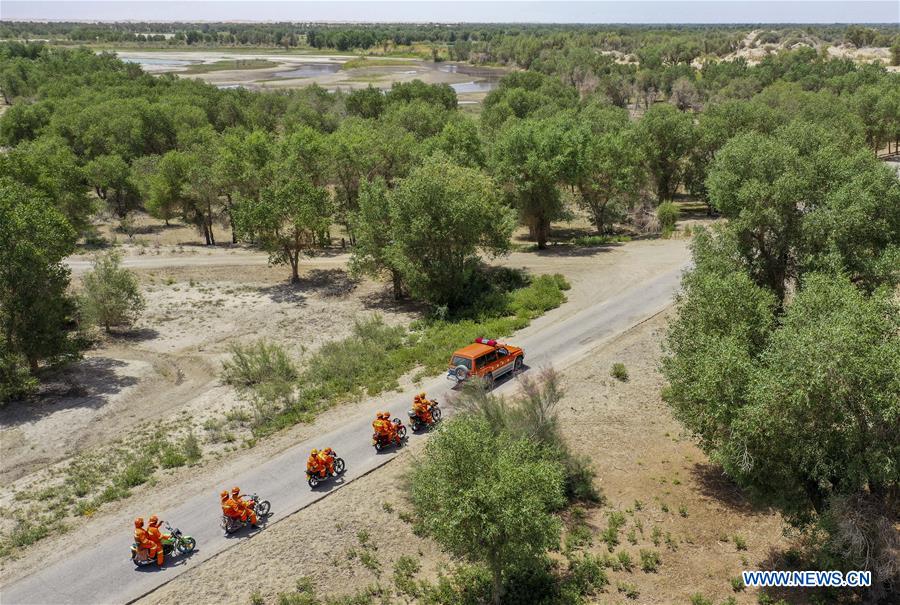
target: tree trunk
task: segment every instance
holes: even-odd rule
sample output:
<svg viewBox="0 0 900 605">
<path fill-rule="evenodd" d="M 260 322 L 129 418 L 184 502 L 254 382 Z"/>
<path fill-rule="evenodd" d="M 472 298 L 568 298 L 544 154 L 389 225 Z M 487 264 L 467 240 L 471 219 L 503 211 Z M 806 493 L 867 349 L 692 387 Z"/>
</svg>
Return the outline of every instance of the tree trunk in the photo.
<svg viewBox="0 0 900 605">
<path fill-rule="evenodd" d="M 401 300 L 403 297 L 402 280 L 400 274 L 395 270 L 391 270 L 391 273 L 393 285 L 393 292 L 394 300 L 397 301 Z"/>
<path fill-rule="evenodd" d="M 298 271 L 299 259 L 299 253 L 289 253 L 288 256 L 290 261 L 291 267 L 292 272 L 291 283 L 298 283 L 300 280 Z"/>
<path fill-rule="evenodd" d="M 206 246 L 211 244 L 209 231 L 208 227 L 204 222 L 203 227 L 203 233 L 205 238 L 205 242 Z"/>
<path fill-rule="evenodd" d="M 502 572 L 498 565 L 492 565 L 492 601 L 494 605 L 501 605 L 502 585 Z"/>
<path fill-rule="evenodd" d="M 33 376 L 39 368 L 39 360 L 33 357 L 29 357 L 28 360 L 29 364 L 30 372 Z"/>
</svg>

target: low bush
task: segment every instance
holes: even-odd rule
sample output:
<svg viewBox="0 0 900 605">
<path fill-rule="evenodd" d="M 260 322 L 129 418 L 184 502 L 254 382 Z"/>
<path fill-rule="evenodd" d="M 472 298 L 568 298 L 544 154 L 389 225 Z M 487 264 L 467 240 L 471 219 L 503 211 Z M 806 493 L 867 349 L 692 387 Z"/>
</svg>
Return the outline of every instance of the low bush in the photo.
<svg viewBox="0 0 900 605">
<path fill-rule="evenodd" d="M 660 555 L 657 551 L 646 549 L 641 549 L 639 552 L 641 563 L 641 570 L 647 573 L 656 572 L 661 564 L 661 559 Z"/>
<path fill-rule="evenodd" d="M 673 202 L 664 202 L 657 207 L 656 211 L 656 215 L 661 231 L 663 235 L 669 235 L 674 232 L 680 212 L 679 208 Z"/>
<path fill-rule="evenodd" d="M 260 340 L 247 346 L 239 343 L 232 343 L 230 347 L 231 358 L 223 363 L 223 381 L 240 389 L 248 389 L 258 387 L 266 383 L 289 383 L 297 378 L 297 371 L 285 350 L 280 345 Z"/>
<path fill-rule="evenodd" d="M 628 372 L 626 366 L 622 363 L 618 362 L 614 363 L 610 371 L 610 375 L 614 378 L 620 381 L 624 382 L 628 380 Z"/>
</svg>

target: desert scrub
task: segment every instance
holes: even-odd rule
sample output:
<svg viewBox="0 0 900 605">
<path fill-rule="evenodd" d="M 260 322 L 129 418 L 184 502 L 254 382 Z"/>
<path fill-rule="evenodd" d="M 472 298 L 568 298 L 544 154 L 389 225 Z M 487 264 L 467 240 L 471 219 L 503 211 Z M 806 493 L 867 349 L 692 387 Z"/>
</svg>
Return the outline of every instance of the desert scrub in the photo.
<svg viewBox="0 0 900 605">
<path fill-rule="evenodd" d="M 640 596 L 640 592 L 635 584 L 626 582 L 621 582 L 617 582 L 617 591 L 624 594 L 627 598 L 632 599 L 636 599 Z"/>
<path fill-rule="evenodd" d="M 641 569 L 646 573 L 656 572 L 661 563 L 661 559 L 660 555 L 657 551 L 646 549 L 641 549 L 639 553 L 641 564 Z"/>
<path fill-rule="evenodd" d="M 394 567 L 393 582 L 395 587 L 399 593 L 416 599 L 419 595 L 419 587 L 415 580 L 415 575 L 419 573 L 421 566 L 413 557 L 403 555 L 397 561 Z"/>
<path fill-rule="evenodd" d="M 622 362 L 618 362 L 614 363 L 610 371 L 610 375 L 614 378 L 622 382 L 628 381 L 628 372 L 626 367 Z"/>
<path fill-rule="evenodd" d="M 8 555 L 15 549 L 23 548 L 50 535 L 66 531 L 66 518 L 91 516 L 104 504 L 129 497 L 132 489 L 151 481 L 159 468 L 170 468 L 183 465 L 188 459 L 184 440 L 169 441 L 165 438 L 143 435 L 80 454 L 63 467 L 57 480 L 61 482 L 41 489 L 34 494 L 17 493 L 17 502 L 29 502 L 28 506 L 12 512 L 13 517 L 20 520 L 12 532 L 0 536 L 0 557 Z M 167 433 L 172 427 L 159 427 L 160 433 Z"/>
<path fill-rule="evenodd" d="M 407 329 L 386 324 L 379 316 L 356 320 L 351 336 L 327 344 L 308 358 L 303 371 L 292 374 L 293 366 L 280 346 L 257 343 L 255 347 L 234 346 L 231 360 L 225 363 L 223 379 L 252 397 L 272 403 L 271 413 L 253 426 L 254 435 L 258 437 L 295 424 L 312 420 L 315 413 L 338 403 L 353 401 L 398 387 L 400 378 L 417 367 L 421 375 L 433 374 L 445 369 L 449 353 L 481 336 L 504 337 L 528 325 L 531 320 L 563 303 L 569 284 L 562 275 L 542 275 L 529 280 L 513 272 L 499 272 L 493 279 L 500 284 L 466 310 L 460 310 L 450 319 L 445 315 L 416 321 Z M 282 378 L 272 381 L 266 369 L 271 365 Z"/>
<path fill-rule="evenodd" d="M 733 541 L 737 550 L 742 551 L 747 551 L 748 547 L 746 539 L 741 536 L 737 534 L 733 536 Z"/>
</svg>

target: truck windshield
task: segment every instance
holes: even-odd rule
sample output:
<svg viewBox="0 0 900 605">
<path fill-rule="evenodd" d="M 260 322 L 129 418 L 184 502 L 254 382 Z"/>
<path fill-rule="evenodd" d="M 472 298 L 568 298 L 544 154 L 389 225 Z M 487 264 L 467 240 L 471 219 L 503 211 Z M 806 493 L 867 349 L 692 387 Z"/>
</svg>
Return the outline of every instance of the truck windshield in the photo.
<svg viewBox="0 0 900 605">
<path fill-rule="evenodd" d="M 451 362 L 452 367 L 457 367 L 461 365 L 465 367 L 466 369 L 471 370 L 472 368 L 472 361 L 471 359 L 458 356 L 453 356 Z"/>
</svg>

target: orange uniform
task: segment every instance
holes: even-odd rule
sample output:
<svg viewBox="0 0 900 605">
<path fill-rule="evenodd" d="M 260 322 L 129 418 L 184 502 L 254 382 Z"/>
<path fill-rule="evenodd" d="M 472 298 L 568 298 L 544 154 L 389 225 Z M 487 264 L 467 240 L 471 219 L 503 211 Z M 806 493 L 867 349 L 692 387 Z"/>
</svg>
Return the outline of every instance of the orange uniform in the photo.
<svg viewBox="0 0 900 605">
<path fill-rule="evenodd" d="M 307 461 L 307 471 L 312 474 L 317 475 L 324 479 L 325 475 L 325 468 L 322 463 L 318 450 L 313 449 Z"/>
<path fill-rule="evenodd" d="M 397 424 L 391 421 L 390 413 L 386 412 L 384 414 L 384 422 L 387 429 L 387 437 L 399 445 L 401 444 L 401 440 L 397 428 Z"/>
<path fill-rule="evenodd" d="M 149 537 L 162 552 L 162 542 L 163 536 L 160 529 L 159 529 L 162 523 L 155 514 L 149 518 L 146 531 Z"/>
<path fill-rule="evenodd" d="M 335 475 L 334 462 L 335 457 L 332 448 L 326 448 L 318 453 L 318 459 L 324 473 L 325 469 L 330 474 Z"/>
<path fill-rule="evenodd" d="M 137 544 L 139 548 L 146 549 L 148 557 L 152 558 L 156 558 L 158 566 L 163 566 L 163 554 L 161 546 L 157 546 L 143 526 L 144 524 L 143 518 L 136 518 L 134 522 L 135 527 L 134 534 L 134 540 Z"/>
<path fill-rule="evenodd" d="M 424 393 L 421 393 L 414 398 L 413 406 L 413 410 L 418 417 L 425 423 L 430 424 L 434 421 L 431 412 L 431 402 L 427 400 Z"/>
<path fill-rule="evenodd" d="M 250 520 L 251 525 L 255 526 L 257 523 L 257 518 L 255 513 L 251 504 L 240 496 L 240 490 L 238 487 L 234 487 L 231 494 L 231 499 L 234 501 L 241 512 L 241 520 L 244 521 Z"/>
</svg>

